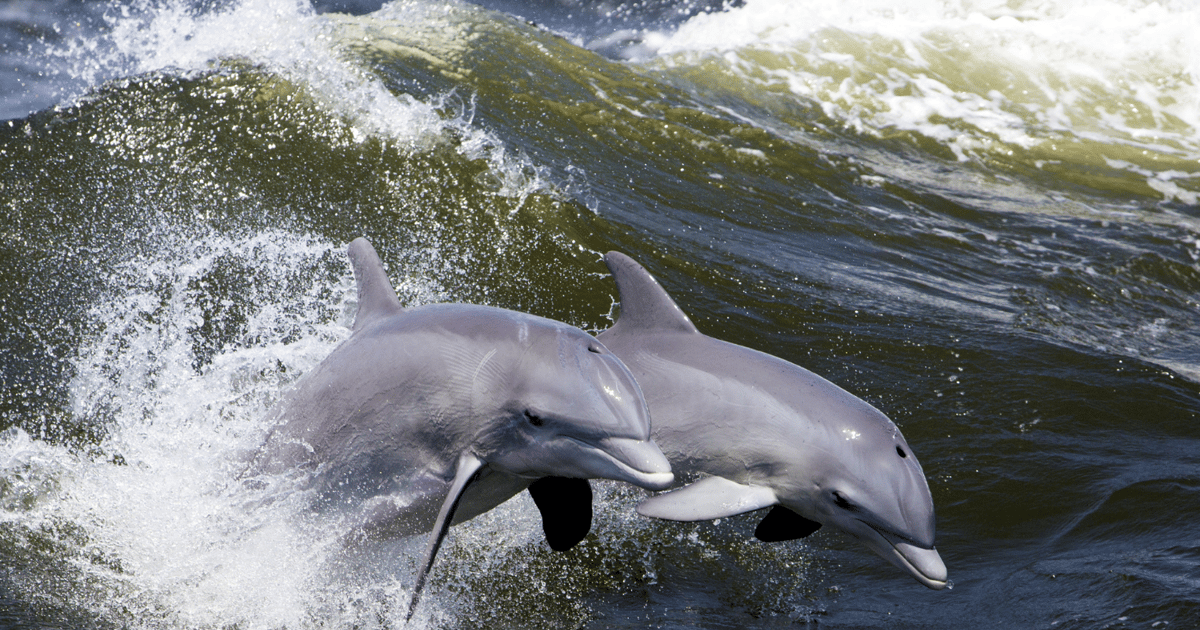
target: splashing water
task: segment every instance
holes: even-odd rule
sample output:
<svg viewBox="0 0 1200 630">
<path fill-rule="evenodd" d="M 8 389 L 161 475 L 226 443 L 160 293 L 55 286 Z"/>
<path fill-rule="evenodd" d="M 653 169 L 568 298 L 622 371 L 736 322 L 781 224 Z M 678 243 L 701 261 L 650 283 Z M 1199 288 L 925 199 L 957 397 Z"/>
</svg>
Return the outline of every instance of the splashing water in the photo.
<svg viewBox="0 0 1200 630">
<path fill-rule="evenodd" d="M 1011 161 L 1016 156 L 1042 170 L 1063 163 L 1110 169 L 1141 180 L 1165 199 L 1194 205 L 1200 197 L 1195 165 L 1200 153 L 1200 11 L 1192 2 L 1148 3 L 1121 0 L 1055 3 L 980 1 L 895 3 L 863 0 L 847 3 L 824 3 L 801 0 L 749 0 L 738 8 L 694 17 L 673 33 L 647 36 L 657 57 L 649 62 L 675 67 L 711 59 L 738 81 L 817 103 L 826 116 L 857 132 L 884 138 L 907 131 L 938 142 L 960 160 Z"/>
<path fill-rule="evenodd" d="M 329 268 L 331 246 L 282 234 L 264 233 L 240 241 L 217 235 L 167 252 L 158 260 L 134 260 L 118 269 L 110 299 L 91 307 L 92 334 L 75 359 L 76 375 L 69 387 L 75 416 L 103 426 L 107 435 L 95 448 L 81 452 L 35 440 L 19 429 L 8 430 L 0 444 L 0 459 L 9 479 L 15 469 L 25 470 L 26 488 L 6 488 L 7 497 L 22 497 L 22 511 L 5 513 L 7 544 L 56 546 L 55 563 L 44 573 L 24 574 L 17 586 L 55 605 L 70 601 L 76 612 L 134 624 L 164 622 L 201 627 L 228 623 L 231 608 L 244 617 L 232 621 L 252 628 L 296 624 L 311 594 L 306 587 L 337 539 L 305 525 L 302 495 L 275 488 L 247 489 L 238 482 L 242 454 L 258 445 L 266 428 L 260 418 L 296 375 L 316 363 L 347 334 L 344 321 L 350 287 L 343 262 L 339 279 L 313 286 L 310 293 L 291 305 L 281 300 L 289 285 L 303 280 L 293 270 Z M 252 312 L 243 313 L 245 338 L 229 342 L 238 348 L 211 354 L 208 363 L 197 362 L 197 332 L 209 320 L 239 315 L 206 302 L 214 292 L 213 282 L 232 268 L 252 276 Z"/>
</svg>

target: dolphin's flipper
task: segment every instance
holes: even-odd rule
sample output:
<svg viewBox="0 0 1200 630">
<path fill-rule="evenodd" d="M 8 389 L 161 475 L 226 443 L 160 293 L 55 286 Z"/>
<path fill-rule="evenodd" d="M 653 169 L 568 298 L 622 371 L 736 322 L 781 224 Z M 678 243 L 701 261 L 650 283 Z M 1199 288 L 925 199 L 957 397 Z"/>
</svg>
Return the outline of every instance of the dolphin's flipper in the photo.
<svg viewBox="0 0 1200 630">
<path fill-rule="evenodd" d="M 637 507 L 637 512 L 645 516 L 676 521 L 695 521 L 722 518 L 757 510 L 777 504 L 778 500 L 773 490 L 766 487 L 741 484 L 725 478 L 713 476 L 704 478 L 683 488 L 655 496 L 642 501 Z"/>
<path fill-rule="evenodd" d="M 620 312 L 618 320 L 611 330 L 653 330 L 698 333 L 688 316 L 680 309 L 652 275 L 634 260 L 623 254 L 614 251 L 605 254 L 604 259 L 617 284 L 620 303 Z"/>
<path fill-rule="evenodd" d="M 820 528 L 821 524 L 803 517 L 780 505 L 775 505 L 767 514 L 755 529 L 755 538 L 763 542 L 779 542 L 798 539 L 809 536 Z"/>
<path fill-rule="evenodd" d="M 533 482 L 528 489 L 542 516 L 543 529 L 549 546 L 556 551 L 566 551 L 580 542 L 590 531 L 592 516 L 592 492 L 588 480 L 562 477 L 543 477 Z"/>
<path fill-rule="evenodd" d="M 380 259 L 372 245 L 362 236 L 350 243 L 348 252 L 357 284 L 358 300 L 358 307 L 352 331 L 356 331 L 375 319 L 401 313 L 403 309 L 381 263 Z"/>
<path fill-rule="evenodd" d="M 422 589 L 429 570 L 453 520 L 454 514 L 465 490 L 479 475 L 485 463 L 469 452 L 464 452 L 459 459 L 456 474 L 450 489 L 434 524 L 433 533 L 428 545 L 414 585 L 412 598 L 405 621 L 411 619 L 419 600 Z"/>
</svg>

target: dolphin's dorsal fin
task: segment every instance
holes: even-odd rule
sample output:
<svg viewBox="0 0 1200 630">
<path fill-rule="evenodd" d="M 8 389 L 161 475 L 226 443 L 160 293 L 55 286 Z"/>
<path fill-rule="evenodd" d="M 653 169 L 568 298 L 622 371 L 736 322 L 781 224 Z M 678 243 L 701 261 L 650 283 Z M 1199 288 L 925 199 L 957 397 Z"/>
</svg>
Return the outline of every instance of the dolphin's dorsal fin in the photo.
<svg viewBox="0 0 1200 630">
<path fill-rule="evenodd" d="M 650 330 L 694 333 L 698 332 L 688 317 L 677 305 L 651 274 L 635 261 L 624 254 L 614 251 L 605 254 L 604 259 L 617 284 L 620 302 L 620 315 L 613 329 L 628 330 Z"/>
<path fill-rule="evenodd" d="M 403 312 L 403 308 L 384 270 L 379 257 L 372 245 L 364 237 L 359 237 L 349 245 L 348 252 L 357 284 L 358 300 L 358 308 L 352 331 L 357 331 L 373 320 Z"/>
<path fill-rule="evenodd" d="M 527 488 L 542 516 L 544 533 L 548 544 L 555 551 L 565 551 L 575 546 L 589 533 L 592 519 L 592 504 L 593 496 L 588 479 L 556 477 L 541 477 L 534 482 Z"/>
<path fill-rule="evenodd" d="M 685 487 L 651 497 L 638 504 L 636 511 L 644 516 L 676 521 L 696 521 L 723 518 L 761 509 L 778 504 L 778 499 L 773 490 L 767 487 L 742 484 L 719 476 L 710 476 L 702 479 Z"/>
</svg>

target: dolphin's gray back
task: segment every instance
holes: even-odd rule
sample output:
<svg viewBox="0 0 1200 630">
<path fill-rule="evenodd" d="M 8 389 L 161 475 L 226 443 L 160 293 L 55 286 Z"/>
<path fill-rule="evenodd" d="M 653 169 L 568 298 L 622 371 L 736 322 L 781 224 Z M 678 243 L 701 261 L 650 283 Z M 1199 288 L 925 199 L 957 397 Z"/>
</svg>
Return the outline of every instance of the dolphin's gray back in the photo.
<svg viewBox="0 0 1200 630">
<path fill-rule="evenodd" d="M 829 408 L 838 408 L 862 422 L 878 423 L 893 431 L 895 426 L 879 411 L 829 381 L 805 369 L 767 354 L 699 334 L 666 333 L 642 334 L 614 329 L 600 334 L 601 341 L 624 361 L 639 381 L 652 413 L 652 434 L 671 462 L 678 478 L 705 472 L 742 482 L 768 477 L 780 472 L 761 463 L 795 461 L 805 445 L 836 438 L 838 427 L 827 422 Z"/>
<path fill-rule="evenodd" d="M 446 479 L 453 477 L 453 460 L 446 453 L 458 453 L 470 437 L 472 416 L 461 392 L 466 384 L 450 376 L 455 372 L 445 367 L 454 357 L 443 351 L 445 338 L 434 331 L 413 330 L 403 323 L 411 311 L 401 318 L 377 319 L 335 350 L 314 372 L 306 376 L 276 414 L 284 422 L 275 429 L 268 443 L 268 455 L 278 465 L 319 469 L 322 488 L 349 499 L 396 491 L 404 486 L 423 485 L 420 475 Z"/>
</svg>

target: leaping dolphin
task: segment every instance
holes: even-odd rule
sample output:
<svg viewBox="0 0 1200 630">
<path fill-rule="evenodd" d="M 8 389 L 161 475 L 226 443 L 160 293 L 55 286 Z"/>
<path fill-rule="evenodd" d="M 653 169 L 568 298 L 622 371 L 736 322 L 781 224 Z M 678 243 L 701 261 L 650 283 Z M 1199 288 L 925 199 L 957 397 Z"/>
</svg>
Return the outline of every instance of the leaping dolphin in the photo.
<svg viewBox="0 0 1200 630">
<path fill-rule="evenodd" d="M 701 477 L 692 484 L 642 501 L 636 510 L 643 515 L 677 521 L 710 520 L 771 507 L 755 531 L 756 537 L 767 542 L 805 537 L 825 524 L 850 534 L 932 590 L 947 586 L 947 570 L 934 546 L 935 523 L 932 499 L 922 468 L 895 424 L 880 411 L 825 379 L 785 360 L 703 335 L 652 276 L 635 261 L 616 251 L 603 257 L 618 286 L 620 305 L 618 321 L 598 338 L 627 364 L 642 388 L 653 419 L 653 438 L 666 454 L 679 481 Z"/>
<path fill-rule="evenodd" d="M 626 366 L 593 337 L 564 323 L 510 310 L 465 304 L 441 304 L 403 309 L 371 244 L 361 237 L 348 246 L 358 290 L 358 309 L 350 338 L 331 353 L 273 412 L 278 423 L 256 458 L 258 471 L 309 470 L 322 505 L 356 511 L 362 532 L 376 536 L 433 532 L 418 573 L 408 614 L 411 618 L 426 576 L 449 527 L 489 510 L 528 487 L 541 513 L 547 537 L 554 549 L 567 549 L 583 538 L 590 528 L 591 496 L 586 478 L 612 478 L 659 491 L 674 481 L 667 459 L 650 439 L 649 416 L 641 391 Z"/>
</svg>

